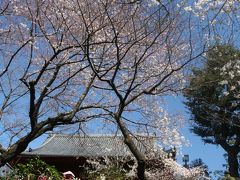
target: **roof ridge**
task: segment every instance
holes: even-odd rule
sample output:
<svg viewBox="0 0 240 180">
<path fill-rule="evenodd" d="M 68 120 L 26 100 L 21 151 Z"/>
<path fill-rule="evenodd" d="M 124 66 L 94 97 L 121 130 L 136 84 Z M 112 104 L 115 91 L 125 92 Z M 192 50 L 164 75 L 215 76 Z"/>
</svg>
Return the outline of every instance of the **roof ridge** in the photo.
<svg viewBox="0 0 240 180">
<path fill-rule="evenodd" d="M 87 134 L 83 136 L 82 134 L 64 134 L 60 133 L 56 134 L 52 133 L 48 135 L 50 135 L 40 147 L 34 149 L 30 152 L 24 151 L 26 152 L 21 154 L 26 155 L 38 155 L 67 156 L 69 155 L 74 156 L 114 156 L 118 155 L 119 156 L 123 156 L 131 154 L 128 148 L 124 142 L 124 137 L 120 134 L 91 134 L 89 135 Z M 134 142 L 137 142 L 137 146 L 139 147 L 141 151 L 146 152 L 154 145 L 155 141 L 152 141 L 153 138 L 150 135 L 150 138 L 138 136 L 139 142 L 134 139 Z"/>
<path fill-rule="evenodd" d="M 62 137 L 60 136 L 65 137 L 92 137 L 90 138 L 95 137 L 114 137 L 112 138 L 119 137 L 123 137 L 123 135 L 121 134 L 70 134 L 54 133 L 49 134 L 51 133 L 48 134 L 58 137 Z M 151 134 L 137 133 L 139 134 L 135 134 L 136 136 L 145 137 L 156 137 L 155 135 Z"/>
<path fill-rule="evenodd" d="M 80 134 L 67 134 L 55 133 L 57 134 L 52 133 L 56 136 L 70 137 L 68 136 L 77 137 L 124 137 L 120 134 L 116 134 L 118 135 L 114 134 L 86 134 L 88 135 Z"/>
</svg>

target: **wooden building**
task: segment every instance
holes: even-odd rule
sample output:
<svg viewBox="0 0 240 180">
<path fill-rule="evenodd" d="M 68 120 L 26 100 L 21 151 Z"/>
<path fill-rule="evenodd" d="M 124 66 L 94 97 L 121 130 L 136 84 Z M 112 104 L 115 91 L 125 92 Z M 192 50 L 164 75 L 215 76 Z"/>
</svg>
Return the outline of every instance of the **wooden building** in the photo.
<svg viewBox="0 0 240 180">
<path fill-rule="evenodd" d="M 124 144 L 122 136 L 104 135 L 83 136 L 77 135 L 51 134 L 47 140 L 38 148 L 34 149 L 30 149 L 22 153 L 14 160 L 14 164 L 18 163 L 22 163 L 26 162 L 28 158 L 38 157 L 43 160 L 47 163 L 56 167 L 60 172 L 71 171 L 75 174 L 76 177 L 80 177 L 84 180 L 84 169 L 87 164 L 87 159 L 92 158 L 100 158 L 107 157 L 111 158 L 118 157 L 125 157 L 132 156 L 127 146 Z M 151 136 L 138 136 L 138 141 L 136 141 L 138 148 L 144 153 L 155 148 L 156 148 L 155 137 Z"/>
</svg>

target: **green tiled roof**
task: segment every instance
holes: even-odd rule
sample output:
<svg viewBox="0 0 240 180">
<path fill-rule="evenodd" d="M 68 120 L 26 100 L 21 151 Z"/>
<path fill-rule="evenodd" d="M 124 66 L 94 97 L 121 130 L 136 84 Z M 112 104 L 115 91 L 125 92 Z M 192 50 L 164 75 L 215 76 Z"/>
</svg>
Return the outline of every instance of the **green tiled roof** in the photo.
<svg viewBox="0 0 240 180">
<path fill-rule="evenodd" d="M 87 157 L 111 156 L 127 156 L 131 154 L 127 146 L 124 144 L 122 136 L 104 135 L 86 136 L 74 135 L 52 134 L 39 148 L 28 151 L 23 152 L 22 155 L 28 155 L 51 156 L 65 156 L 82 157 L 80 156 Z M 154 148 L 154 137 L 141 136 L 143 137 L 139 137 L 140 141 L 136 141 L 136 144 L 142 152 L 146 152 L 150 149 Z"/>
</svg>

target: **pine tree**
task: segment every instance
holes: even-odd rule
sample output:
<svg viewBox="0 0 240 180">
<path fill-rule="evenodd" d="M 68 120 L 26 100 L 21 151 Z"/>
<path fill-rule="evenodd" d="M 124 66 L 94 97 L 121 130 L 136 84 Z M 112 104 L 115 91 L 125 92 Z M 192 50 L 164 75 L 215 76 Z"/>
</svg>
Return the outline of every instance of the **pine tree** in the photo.
<svg viewBox="0 0 240 180">
<path fill-rule="evenodd" d="M 240 51 L 232 46 L 228 45 L 219 45 L 210 49 L 207 54 L 205 63 L 200 67 L 193 69 L 193 73 L 190 79 L 189 84 L 184 94 L 186 98 L 186 104 L 191 112 L 192 132 L 202 137 L 202 140 L 206 143 L 220 145 L 226 152 L 228 156 L 229 172 L 232 177 L 239 177 L 238 166 L 239 166 L 237 156 L 240 150 L 240 105 L 239 98 L 234 95 L 231 91 L 231 85 L 236 84 L 239 77 L 234 77 L 224 76 L 223 69 L 229 62 L 239 61 Z M 239 90 L 239 84 L 236 88 Z"/>
</svg>

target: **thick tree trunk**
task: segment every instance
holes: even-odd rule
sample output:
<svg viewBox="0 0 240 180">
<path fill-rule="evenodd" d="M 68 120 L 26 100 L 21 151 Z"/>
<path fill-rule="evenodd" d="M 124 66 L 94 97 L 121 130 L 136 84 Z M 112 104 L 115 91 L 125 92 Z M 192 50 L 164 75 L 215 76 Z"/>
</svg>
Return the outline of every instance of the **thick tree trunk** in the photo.
<svg viewBox="0 0 240 180">
<path fill-rule="evenodd" d="M 121 121 L 119 117 L 115 117 L 115 119 L 116 119 L 120 129 L 124 137 L 124 141 L 125 143 L 129 148 L 132 153 L 136 159 L 138 164 L 137 171 L 137 175 L 139 180 L 145 180 L 147 179 L 145 175 L 145 170 L 146 164 L 145 157 L 135 144 L 129 131 L 126 127 L 124 123 Z"/>
<path fill-rule="evenodd" d="M 238 155 L 238 151 L 237 151 L 233 149 L 234 150 L 231 150 L 227 152 L 228 154 L 228 160 L 229 170 L 229 174 L 233 177 L 239 177 L 239 174 L 238 169 L 239 165 L 237 155 Z"/>
<path fill-rule="evenodd" d="M 127 132 L 126 131 L 124 132 L 123 133 L 125 139 L 124 143 L 128 146 L 130 150 L 133 154 L 137 160 L 138 165 L 137 168 L 137 175 L 139 180 L 145 180 L 147 179 L 145 175 L 145 171 L 146 165 L 145 156 L 141 153 L 143 152 L 139 151 L 134 142 L 132 139 L 131 135 Z"/>
<path fill-rule="evenodd" d="M 138 160 L 137 175 L 140 180 L 146 180 L 145 173 L 145 167 L 146 165 L 145 160 Z"/>
<path fill-rule="evenodd" d="M 49 131 L 52 131 L 53 129 L 57 124 L 58 123 L 67 124 L 72 118 L 73 117 L 68 118 L 64 118 L 64 116 L 65 115 L 61 114 L 56 117 L 52 118 L 48 118 L 47 120 L 40 122 L 35 126 L 35 129 L 20 139 L 7 149 L 5 151 L 1 150 L 3 148 L 0 148 L 0 167 L 4 165 L 26 149 L 29 143 L 43 134 Z"/>
</svg>

